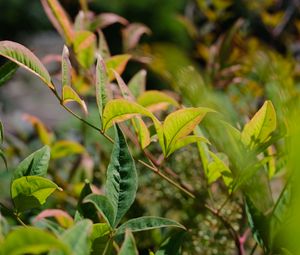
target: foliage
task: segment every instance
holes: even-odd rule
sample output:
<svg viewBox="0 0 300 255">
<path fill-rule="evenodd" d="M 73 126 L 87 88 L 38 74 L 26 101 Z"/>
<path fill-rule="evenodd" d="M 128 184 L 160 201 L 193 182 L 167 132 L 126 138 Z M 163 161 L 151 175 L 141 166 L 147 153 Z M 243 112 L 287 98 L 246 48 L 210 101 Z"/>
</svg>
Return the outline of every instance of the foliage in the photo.
<svg viewBox="0 0 300 255">
<path fill-rule="evenodd" d="M 235 249 L 238 254 L 254 253 L 257 248 L 258 254 L 299 254 L 297 239 L 299 232 L 298 174 L 299 128 L 299 93 L 294 59 L 285 57 L 263 45 L 245 31 L 245 23 L 239 20 L 225 33 L 212 40 L 211 31 L 203 35 L 203 41 L 196 40 L 198 55 L 204 63 L 199 67 L 176 46 L 161 44 L 138 44 L 143 34 L 149 34 L 151 30 L 142 24 L 130 23 L 124 18 L 112 13 L 96 15 L 90 11 L 86 1 L 80 1 L 81 9 L 73 22 L 58 0 L 41 0 L 45 13 L 65 42 L 61 57 L 60 87 L 53 82 L 53 77 L 40 60 L 26 46 L 10 41 L 0 41 L 0 53 L 7 61 L 0 69 L 0 82 L 3 86 L 13 75 L 18 65 L 26 69 L 40 79 L 57 99 L 59 104 L 85 127 L 77 123 L 80 139 L 74 140 L 61 139 L 60 130 L 52 131 L 39 119 L 30 115 L 24 115 L 24 119 L 34 127 L 36 136 L 32 138 L 35 142 L 35 150 L 31 153 L 18 152 L 17 137 L 7 137 L 1 122 L 1 157 L 7 170 L 1 172 L 3 185 L 11 192 L 1 194 L 0 254 L 155 254 L 233 254 Z M 146 70 L 142 69 L 126 83 L 121 76 L 132 60 L 142 65 L 169 84 L 173 91 L 146 90 Z M 224 11 L 235 5 L 234 1 L 219 1 L 212 2 L 213 7 L 206 1 L 196 1 L 197 10 L 206 14 L 207 24 L 224 19 Z M 104 28 L 115 23 L 124 26 L 122 36 L 125 52 L 112 55 L 103 32 Z M 274 19 L 263 12 L 263 20 L 271 26 Z M 195 28 L 194 20 L 190 20 L 188 29 Z M 77 105 L 84 113 L 77 113 Z M 133 234 L 145 230 L 140 236 Z M 92 130 L 96 131 L 95 140 Z M 85 126 L 89 127 L 86 135 Z"/>
</svg>

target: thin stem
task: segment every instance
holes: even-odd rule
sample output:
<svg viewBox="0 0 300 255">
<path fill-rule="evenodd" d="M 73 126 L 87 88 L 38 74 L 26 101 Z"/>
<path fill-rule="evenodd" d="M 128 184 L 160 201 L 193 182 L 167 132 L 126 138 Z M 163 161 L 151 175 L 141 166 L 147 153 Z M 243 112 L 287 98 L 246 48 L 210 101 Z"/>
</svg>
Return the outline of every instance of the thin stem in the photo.
<svg viewBox="0 0 300 255">
<path fill-rule="evenodd" d="M 65 105 L 63 103 L 60 97 L 55 89 L 51 89 L 51 90 L 62 106 L 63 108 L 76 118 L 85 124 L 89 126 L 97 131 L 102 135 L 109 141 L 112 143 L 114 143 L 114 140 L 106 134 L 105 133 L 105 132 L 91 123 L 87 121 L 78 115 Z"/>
<path fill-rule="evenodd" d="M 22 226 L 27 227 L 27 226 L 21 219 L 18 215 L 19 214 L 14 214 L 16 219 Z"/>
<path fill-rule="evenodd" d="M 188 191 L 188 190 L 181 186 L 177 183 L 165 175 L 157 168 L 152 166 L 141 160 L 138 160 L 138 162 L 145 166 L 164 179 L 174 186 L 182 191 L 189 196 L 194 199 L 195 197 L 195 195 Z"/>
<path fill-rule="evenodd" d="M 192 198 L 195 198 L 195 195 L 194 195 L 189 191 L 185 188 L 168 177 L 161 172 L 159 170 L 148 156 L 150 155 L 144 152 L 144 150 L 142 150 L 147 158 L 150 162 L 152 166 L 140 160 L 137 161 L 139 162 L 148 168 L 167 181 L 171 184 L 179 189 L 185 193 Z M 82 118 L 74 112 L 71 109 L 64 105 L 61 99 L 56 90 L 57 89 L 51 89 L 55 96 L 59 101 L 63 108 L 76 118 L 92 128 L 96 130 L 101 134 L 109 141 L 113 144 L 114 144 L 114 140 L 110 137 L 102 130 L 91 123 Z"/>
</svg>

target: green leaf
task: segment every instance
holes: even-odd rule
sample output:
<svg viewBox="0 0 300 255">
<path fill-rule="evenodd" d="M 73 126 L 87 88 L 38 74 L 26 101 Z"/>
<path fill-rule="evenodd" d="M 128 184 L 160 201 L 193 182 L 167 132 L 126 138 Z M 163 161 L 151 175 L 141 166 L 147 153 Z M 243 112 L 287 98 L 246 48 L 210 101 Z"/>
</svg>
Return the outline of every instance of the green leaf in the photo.
<svg viewBox="0 0 300 255">
<path fill-rule="evenodd" d="M 145 90 L 146 86 L 146 77 L 147 73 L 146 70 L 140 70 L 139 72 L 134 75 L 128 83 L 128 86 L 130 90 L 134 96 L 136 98 L 142 94 Z"/>
<path fill-rule="evenodd" d="M 76 224 L 67 230 L 62 234 L 60 238 L 64 243 L 68 245 L 70 251 L 71 250 L 72 251 L 71 255 L 89 255 L 90 253 L 90 242 L 89 238 L 92 232 L 92 228 L 93 224 L 90 220 L 85 219 L 76 223 Z M 59 252 L 52 252 L 51 255 L 63 255 L 63 253 Z"/>
<path fill-rule="evenodd" d="M 119 255 L 138 255 L 138 251 L 136 245 L 134 237 L 131 232 L 132 231 L 126 230 L 125 237 L 125 239 L 118 254 Z"/>
<path fill-rule="evenodd" d="M 209 143 L 209 141 L 204 137 L 193 135 L 189 135 L 191 136 L 188 136 L 178 139 L 175 144 L 171 147 L 166 156 L 167 157 L 169 156 L 175 151 L 192 143 L 201 142 Z"/>
<path fill-rule="evenodd" d="M 110 202 L 108 198 L 102 195 L 94 194 L 89 194 L 83 201 L 83 203 L 92 203 L 94 206 L 100 213 L 104 218 L 108 224 L 112 227 L 114 226 L 114 222 L 116 217 L 116 212 L 113 207 L 112 203 Z"/>
<path fill-rule="evenodd" d="M 102 57 L 98 53 L 97 57 L 96 72 L 96 97 L 97 105 L 100 117 L 101 122 L 102 121 L 103 111 L 107 102 L 108 93 L 107 92 L 107 84 L 108 82 L 107 77 L 107 73 L 105 63 Z"/>
<path fill-rule="evenodd" d="M 271 101 L 266 101 L 264 104 L 254 116 L 245 126 L 241 134 L 241 138 L 243 143 L 251 148 L 255 148 L 256 145 L 264 143 L 268 141 L 271 137 L 270 137 L 273 131 L 274 132 L 276 128 L 277 124 L 276 123 L 276 113 L 273 105 Z"/>
<path fill-rule="evenodd" d="M 41 2 L 46 13 L 49 19 L 52 23 L 53 25 L 60 34 L 63 37 L 69 47 L 72 43 L 74 38 L 74 35 L 73 26 L 67 14 L 63 8 L 57 0 L 41 0 Z"/>
<path fill-rule="evenodd" d="M 9 233 L 3 244 L 1 244 L 0 253 L 4 255 L 11 255 L 32 254 L 39 254 L 54 250 L 61 250 L 63 255 L 71 255 L 71 253 L 67 246 L 57 239 L 51 234 L 35 227 L 27 226 L 29 227 L 21 227 L 16 229 Z"/>
<path fill-rule="evenodd" d="M 106 195 L 109 200 L 112 204 L 116 215 L 113 225 L 113 227 L 117 226 L 121 219 L 131 206 L 135 199 L 136 193 L 138 186 L 137 174 L 135 164 L 130 152 L 124 136 L 122 132 L 118 126 L 116 126 L 116 130 L 115 141 L 113 149 L 111 156 L 110 163 L 107 170 L 106 191 Z"/>
<path fill-rule="evenodd" d="M 63 140 L 59 140 L 52 145 L 51 150 L 51 157 L 54 159 L 60 158 L 76 154 L 81 154 L 85 152 L 85 148 L 80 144 L 74 141 Z"/>
<path fill-rule="evenodd" d="M 61 74 L 62 78 L 61 77 L 62 82 L 62 86 L 71 86 L 71 69 L 72 69 L 70 60 L 69 59 L 69 51 L 67 47 L 68 46 L 64 46 L 62 56 L 61 70 Z"/>
<path fill-rule="evenodd" d="M 155 255 L 177 255 L 182 254 L 180 251 L 181 247 L 185 237 L 186 233 L 185 231 L 179 231 L 175 233 L 174 233 L 164 241 L 160 247 L 156 252 Z"/>
<path fill-rule="evenodd" d="M 0 66 L 0 86 L 1 86 L 6 83 L 6 82 L 12 78 L 18 68 L 18 66 L 15 62 L 8 60 L 4 63 L 4 64 Z"/>
<path fill-rule="evenodd" d="M 108 129 L 110 127 L 116 122 L 120 122 L 131 118 L 138 115 L 144 115 L 149 117 L 153 120 L 157 120 L 158 121 L 152 113 L 145 108 L 134 102 L 123 99 L 115 99 L 110 101 L 109 101 L 106 106 L 103 113 L 103 129 L 104 131 Z"/>
<path fill-rule="evenodd" d="M 232 173 L 228 166 L 226 165 L 224 161 L 220 159 L 217 155 L 210 151 L 209 153 L 213 161 L 209 163 L 208 168 L 208 174 L 207 179 L 208 177 L 208 183 L 211 183 L 215 181 L 216 181 L 221 175 L 225 184 L 229 189 L 230 193 L 232 189 L 233 179 Z"/>
<path fill-rule="evenodd" d="M 11 195 L 15 206 L 19 212 L 38 207 L 46 202 L 46 199 L 56 190 L 61 190 L 56 184 L 49 180 L 45 178 L 38 176 L 25 176 L 14 180 L 11 185 Z"/>
<path fill-rule="evenodd" d="M 113 73 L 112 69 L 116 71 L 119 75 L 121 75 L 125 69 L 126 66 L 131 56 L 127 54 L 123 54 L 121 55 L 116 55 L 109 58 L 105 60 L 106 65 L 108 74 L 109 81 L 112 81 L 114 78 L 115 77 Z"/>
<path fill-rule="evenodd" d="M 34 175 L 41 176 L 45 177 L 48 169 L 48 168 L 50 157 L 50 150 L 49 146 L 45 145 L 45 146 L 31 154 L 20 163 L 15 170 L 13 176 L 13 180 L 24 176 L 30 176 Z"/>
<path fill-rule="evenodd" d="M 198 108 L 189 108 L 181 109 L 172 113 L 168 115 L 163 124 L 163 131 L 165 139 L 166 154 L 167 156 L 171 148 L 175 145 L 178 140 L 186 136 L 193 131 L 203 118 L 208 112 L 212 112 L 212 110 L 205 108 L 200 107 Z"/>
<path fill-rule="evenodd" d="M 74 51 L 77 57 L 78 62 L 85 68 L 90 68 L 93 64 L 95 60 L 96 46 L 96 37 L 93 32 L 87 31 L 77 31 L 76 33 L 75 31 L 74 46 Z"/>
<path fill-rule="evenodd" d="M 144 217 L 135 218 L 128 221 L 121 225 L 117 230 L 116 235 L 118 235 L 122 234 L 128 229 L 134 232 L 144 231 L 154 229 L 169 227 L 173 227 L 180 228 L 185 230 L 186 229 L 184 226 L 173 220 L 168 219 L 159 217 L 148 216 L 144 216 Z"/>
<path fill-rule="evenodd" d="M 151 111 L 154 111 L 161 108 L 161 106 L 165 106 L 172 105 L 176 107 L 179 107 L 179 105 L 176 100 L 171 97 L 165 93 L 164 93 L 160 91 L 153 90 L 151 91 L 147 91 L 142 94 L 137 98 L 137 102 L 143 106 L 147 108 Z"/>
<path fill-rule="evenodd" d="M 110 237 L 111 229 L 109 225 L 105 223 L 96 223 L 98 224 L 93 224 L 93 229 L 91 237 L 92 247 L 91 255 L 105 254 L 109 253 L 108 250 L 110 250 L 112 245 L 112 240 L 110 240 Z"/>
<path fill-rule="evenodd" d="M 9 41 L 0 41 L 0 55 L 6 58 L 23 67 L 31 72 L 37 76 L 50 88 L 54 90 L 55 89 L 51 81 L 50 75 L 46 69 L 37 57 L 28 49 L 22 45 L 15 42 Z"/>
<path fill-rule="evenodd" d="M 75 101 L 76 102 L 80 105 L 86 115 L 88 112 L 87 107 L 85 103 L 79 96 L 72 88 L 73 87 L 67 86 L 63 86 L 62 100 L 64 105 L 69 102 Z"/>
</svg>

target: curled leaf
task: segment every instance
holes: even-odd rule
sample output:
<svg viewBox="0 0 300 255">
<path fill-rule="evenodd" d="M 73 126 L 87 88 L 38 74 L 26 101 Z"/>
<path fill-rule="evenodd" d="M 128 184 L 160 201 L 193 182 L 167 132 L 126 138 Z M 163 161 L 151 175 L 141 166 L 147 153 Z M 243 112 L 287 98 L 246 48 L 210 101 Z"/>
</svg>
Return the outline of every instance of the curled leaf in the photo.
<svg viewBox="0 0 300 255">
<path fill-rule="evenodd" d="M 74 101 L 78 103 L 82 108 L 85 114 L 89 113 L 88 112 L 87 107 L 85 103 L 73 89 L 69 86 L 64 86 L 63 89 L 62 100 L 63 104 Z"/>
</svg>

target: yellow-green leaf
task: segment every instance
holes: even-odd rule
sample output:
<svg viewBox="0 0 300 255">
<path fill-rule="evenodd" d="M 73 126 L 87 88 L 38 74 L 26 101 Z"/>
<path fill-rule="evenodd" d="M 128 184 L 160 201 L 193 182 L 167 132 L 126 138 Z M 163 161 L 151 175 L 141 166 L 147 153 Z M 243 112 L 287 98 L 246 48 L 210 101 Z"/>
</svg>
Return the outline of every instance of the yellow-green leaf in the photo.
<svg viewBox="0 0 300 255">
<path fill-rule="evenodd" d="M 68 156 L 75 154 L 83 154 L 81 153 L 85 152 L 85 148 L 80 144 L 74 141 L 62 140 L 61 140 L 54 143 L 51 148 L 51 156 L 53 159 L 60 158 Z"/>
<path fill-rule="evenodd" d="M 165 106 L 172 105 L 176 107 L 180 106 L 179 105 L 175 99 L 165 93 L 155 90 L 151 90 L 153 91 L 147 91 L 145 92 L 137 98 L 137 102 L 143 106 L 148 108 L 149 110 L 153 112 L 154 111 L 157 109 L 161 109 L 161 106 Z"/>
<path fill-rule="evenodd" d="M 61 190 L 56 184 L 49 180 L 43 177 L 37 176 L 24 176 L 13 181 L 11 187 L 11 195 L 15 206 L 17 210 L 21 212 L 30 209 L 38 207 L 46 202 L 46 199 L 56 190 Z"/>
<path fill-rule="evenodd" d="M 225 184 L 229 189 L 229 192 L 231 192 L 232 188 L 233 180 L 232 173 L 228 166 L 226 165 L 224 161 L 219 158 L 216 154 L 210 151 L 209 153 L 213 161 L 209 163 L 208 168 L 208 174 L 207 179 L 208 177 L 208 182 L 211 183 L 213 182 L 221 176 Z"/>
<path fill-rule="evenodd" d="M 241 139 L 244 144 L 249 146 L 250 148 L 254 148 L 256 145 L 261 144 L 267 142 L 270 138 L 271 134 L 275 131 L 277 124 L 276 117 L 276 113 L 273 105 L 271 101 L 266 101 L 264 104 L 254 116 L 245 126 L 241 134 Z"/>
<path fill-rule="evenodd" d="M 73 26 L 67 14 L 63 8 L 57 0 L 41 0 L 44 9 L 48 17 L 56 29 L 65 40 L 67 44 L 67 45 L 71 45 L 73 41 L 74 37 L 74 31 Z"/>
<path fill-rule="evenodd" d="M 180 139 L 186 136 L 191 133 L 204 117 L 208 112 L 212 112 L 212 109 L 206 108 L 198 107 L 200 108 L 189 108 L 181 109 L 172 113 L 168 115 L 163 124 L 163 135 L 164 133 L 166 151 L 167 153 L 176 143 Z"/>
<path fill-rule="evenodd" d="M 137 133 L 139 141 L 141 145 L 142 149 L 146 148 L 150 143 L 151 142 L 150 133 L 145 123 L 141 117 L 139 116 L 137 116 L 132 119 L 132 121 L 133 125 Z"/>
<path fill-rule="evenodd" d="M 71 252 L 65 244 L 56 238 L 50 233 L 35 227 L 28 226 L 26 227 L 21 227 L 14 230 L 9 233 L 7 237 L 1 245 L 0 254 L 7 255 L 11 255 L 34 254 L 43 254 L 49 251 L 56 250 L 54 251 L 61 250 L 64 255 L 71 255 Z"/>
<path fill-rule="evenodd" d="M 191 136 L 186 136 L 182 138 L 178 139 L 172 147 L 170 147 L 169 151 L 168 151 L 166 156 L 168 157 L 169 156 L 175 151 L 192 143 L 201 142 L 209 143 L 209 141 L 204 137 L 193 135 L 189 135 Z"/>
<path fill-rule="evenodd" d="M 116 122 L 119 122 L 124 121 L 138 115 L 144 115 L 150 117 L 151 119 L 155 118 L 154 115 L 145 108 L 138 104 L 134 102 L 123 99 L 116 99 L 109 101 L 106 106 L 103 113 L 103 129 L 106 130 L 110 127 Z"/>
<path fill-rule="evenodd" d="M 75 101 L 76 102 L 82 107 L 83 111 L 87 114 L 88 112 L 87 107 L 85 103 L 73 89 L 69 86 L 64 86 L 63 89 L 63 104 L 65 104 L 69 102 Z"/>
<path fill-rule="evenodd" d="M 73 46 L 74 44 L 74 51 L 77 57 L 78 62 L 85 68 L 90 68 L 92 64 L 93 64 L 95 60 L 96 44 L 96 37 L 92 32 L 88 31 L 79 31 L 75 33 L 74 41 Z"/>
<path fill-rule="evenodd" d="M 39 77 L 49 88 L 54 89 L 50 76 L 47 70 L 38 58 L 28 49 L 22 45 L 18 43 L 10 41 L 0 41 L 0 56 L 7 58 L 12 61 L 28 70 Z"/>
<path fill-rule="evenodd" d="M 126 66 L 128 62 L 131 57 L 129 54 L 124 54 L 120 55 L 116 55 L 105 60 L 108 73 L 109 81 L 112 81 L 114 78 L 115 77 L 113 72 L 112 69 L 116 71 L 117 73 L 121 75 L 125 69 Z"/>
</svg>

